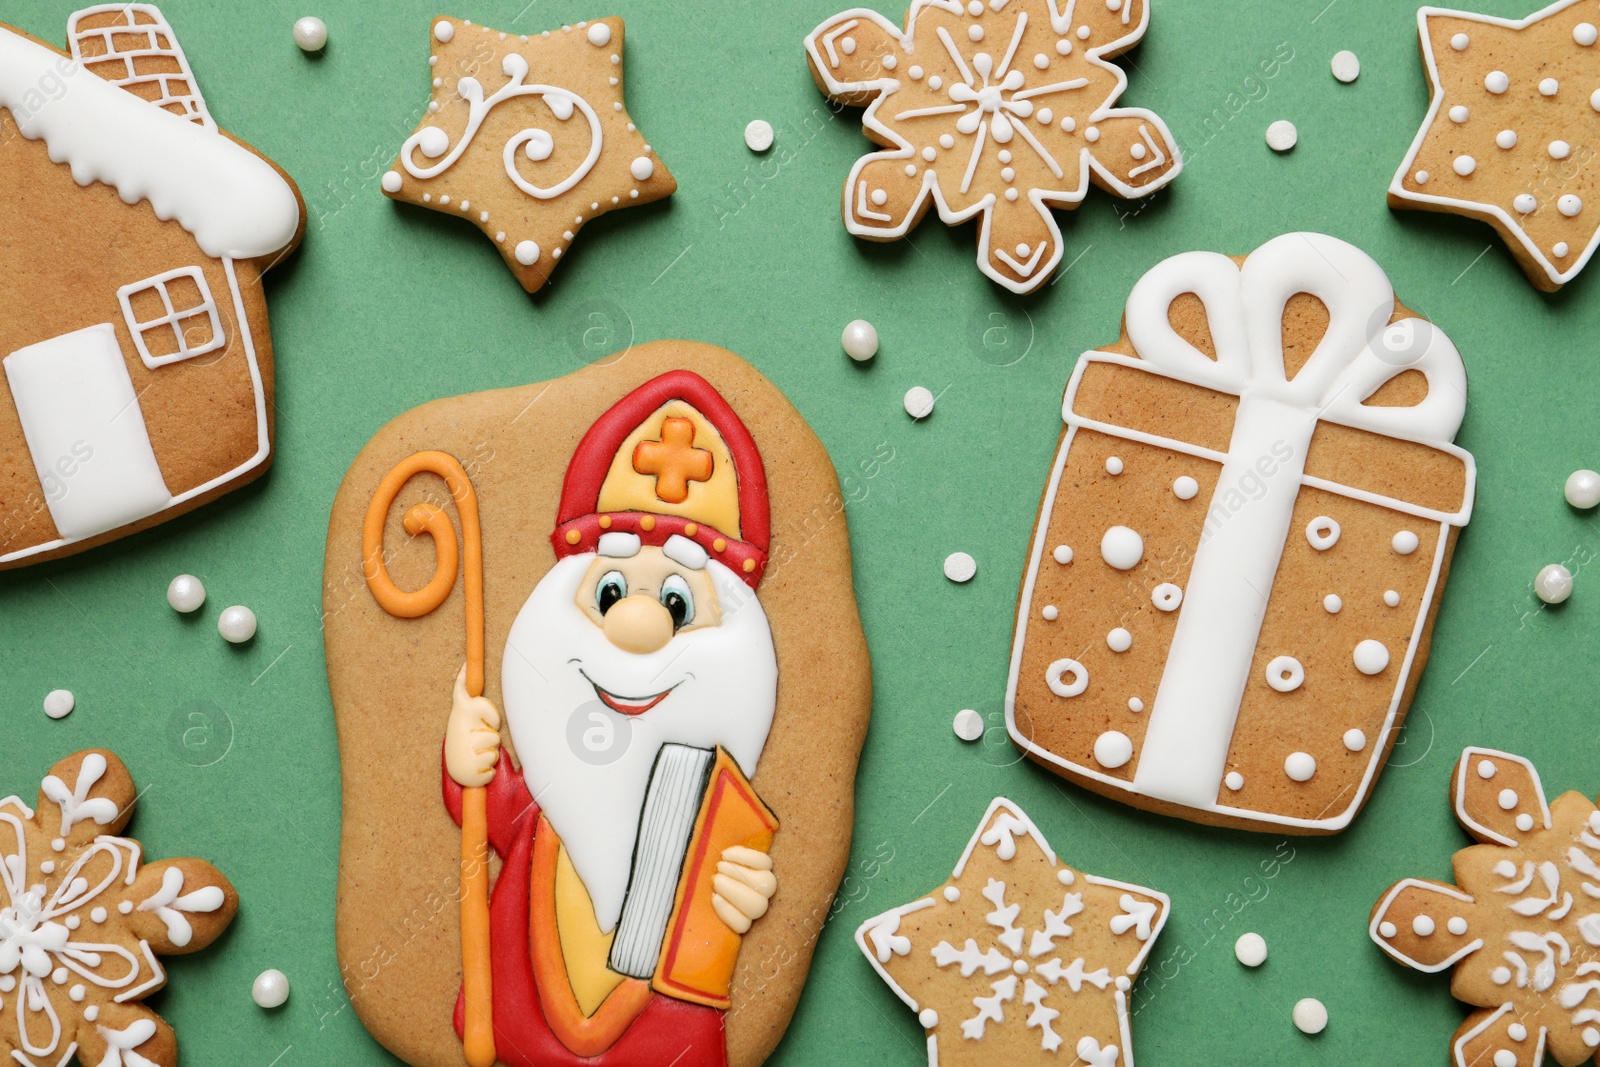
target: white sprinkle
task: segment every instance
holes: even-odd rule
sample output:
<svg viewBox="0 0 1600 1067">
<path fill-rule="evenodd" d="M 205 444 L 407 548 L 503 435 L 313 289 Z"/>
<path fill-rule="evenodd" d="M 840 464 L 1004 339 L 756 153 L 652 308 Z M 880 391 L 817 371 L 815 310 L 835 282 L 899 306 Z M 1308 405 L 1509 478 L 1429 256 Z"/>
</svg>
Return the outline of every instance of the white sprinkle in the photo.
<svg viewBox="0 0 1600 1067">
<path fill-rule="evenodd" d="M 1580 510 L 1588 510 L 1600 505 L 1600 473 L 1593 470 L 1584 469 L 1573 472 L 1567 479 L 1564 486 L 1564 496 L 1569 505 Z"/>
<path fill-rule="evenodd" d="M 1239 937 L 1235 945 L 1235 951 L 1236 957 L 1241 964 L 1253 968 L 1261 966 L 1266 960 L 1268 956 L 1267 944 L 1262 936 L 1254 932 L 1248 932 Z"/>
<path fill-rule="evenodd" d="M 71 691 L 64 689 L 56 689 L 46 695 L 43 702 L 44 713 L 53 720 L 59 720 L 72 712 L 75 706 L 75 697 Z"/>
<path fill-rule="evenodd" d="M 1268 126 L 1266 133 L 1266 142 L 1271 149 L 1277 152 L 1287 152 L 1296 146 L 1298 139 L 1298 132 L 1296 126 L 1290 120 L 1280 119 Z"/>
<path fill-rule="evenodd" d="M 856 319 L 847 324 L 841 336 L 841 344 L 847 355 L 854 361 L 861 362 L 872 359 L 877 353 L 879 346 L 879 336 L 874 326 L 865 320 Z"/>
<path fill-rule="evenodd" d="M 744 132 L 745 143 L 751 151 L 759 153 L 768 151 L 773 145 L 775 138 L 775 131 L 770 123 L 762 119 L 755 119 L 748 123 Z"/>
<path fill-rule="evenodd" d="M 1303 1033 L 1310 1035 L 1318 1034 L 1326 1028 L 1328 1021 L 1328 1013 L 1326 1007 L 1320 1000 L 1313 998 L 1304 998 L 1295 1004 L 1292 1014 L 1294 1025 Z"/>
<path fill-rule="evenodd" d="M 914 419 L 918 420 L 926 418 L 933 412 L 935 404 L 934 394 L 924 386 L 914 386 L 905 394 L 903 402 L 906 412 Z"/>
<path fill-rule="evenodd" d="M 979 713 L 971 709 L 965 709 L 958 712 L 953 721 L 953 728 L 957 737 L 968 742 L 975 741 L 982 737 L 985 728 L 983 720 Z"/>
<path fill-rule="evenodd" d="M 314 16 L 307 16 L 299 19 L 294 23 L 292 32 L 293 38 L 298 47 L 307 52 L 317 52 L 324 48 L 328 39 L 327 25 L 321 19 Z"/>
<path fill-rule="evenodd" d="M 261 973 L 255 980 L 252 986 L 252 999 L 260 1007 L 266 1009 L 274 1009 L 282 1006 L 289 997 L 289 982 L 284 973 L 276 969 L 270 969 Z"/>
<path fill-rule="evenodd" d="M 1550 564 L 1539 571 L 1534 582 L 1535 593 L 1544 603 L 1553 605 L 1565 602 L 1572 595 L 1574 583 L 1572 573 L 1562 564 Z"/>
<path fill-rule="evenodd" d="M 250 641 L 257 633 L 257 617 L 248 607 L 236 605 L 227 608 L 220 614 L 217 626 L 219 634 L 230 643 L 239 644 Z"/>
<path fill-rule="evenodd" d="M 1340 82 L 1346 84 L 1354 82 L 1360 75 L 1360 62 L 1356 54 L 1348 50 L 1342 50 L 1333 56 L 1331 64 L 1332 75 Z"/>
<path fill-rule="evenodd" d="M 169 583 L 166 594 L 167 601 L 174 610 L 186 614 L 197 610 L 203 605 L 206 598 L 206 591 L 200 579 L 190 574 L 180 574 Z"/>
<path fill-rule="evenodd" d="M 959 583 L 964 583 L 971 580 L 976 575 L 977 567 L 975 559 L 968 553 L 959 551 L 949 555 L 944 562 L 944 574 L 949 580 Z"/>
</svg>

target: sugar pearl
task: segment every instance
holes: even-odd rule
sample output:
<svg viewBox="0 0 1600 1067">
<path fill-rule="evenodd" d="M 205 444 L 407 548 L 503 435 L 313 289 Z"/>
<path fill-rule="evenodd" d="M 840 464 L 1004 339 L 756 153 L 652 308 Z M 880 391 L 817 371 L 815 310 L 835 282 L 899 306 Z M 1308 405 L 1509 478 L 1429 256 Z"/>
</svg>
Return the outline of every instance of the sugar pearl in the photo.
<svg viewBox="0 0 1600 1067">
<path fill-rule="evenodd" d="M 1071 547 L 1063 544 L 1056 547 L 1053 551 L 1053 557 L 1057 563 L 1064 565 L 1070 563 L 1073 558 L 1073 551 Z"/>
<path fill-rule="evenodd" d="M 847 355 L 853 360 L 860 362 L 872 359 L 877 353 L 879 346 L 879 336 L 874 326 L 865 320 L 857 319 L 848 323 L 843 332 L 841 339 L 842 346 Z"/>
<path fill-rule="evenodd" d="M 1472 174 L 1476 168 L 1476 160 L 1471 155 L 1463 154 L 1455 158 L 1452 165 L 1457 174 L 1464 177 Z"/>
<path fill-rule="evenodd" d="M 1465 33 L 1457 33 L 1451 37 L 1450 44 L 1453 50 L 1462 51 L 1468 47 L 1470 40 L 1469 36 Z"/>
<path fill-rule="evenodd" d="M 530 266 L 537 262 L 540 256 L 540 247 L 535 241 L 525 240 L 518 243 L 514 251 L 515 257 L 519 263 L 525 266 Z"/>
<path fill-rule="evenodd" d="M 1532 195 L 1527 193 L 1517 194 L 1513 201 L 1513 207 L 1519 213 L 1525 215 L 1531 213 L 1537 208 L 1538 204 L 1537 199 Z"/>
<path fill-rule="evenodd" d="M 441 43 L 448 43 L 454 38 L 455 28 L 451 23 L 443 20 L 441 20 L 434 25 L 434 37 Z"/>
<path fill-rule="evenodd" d="M 1573 507 L 1582 510 L 1592 509 L 1600 505 L 1600 473 L 1586 468 L 1574 472 L 1567 478 L 1564 488 L 1565 499 Z"/>
<path fill-rule="evenodd" d="M 72 712 L 75 706 L 75 697 L 71 691 L 63 689 L 57 689 L 48 693 L 43 700 L 43 710 L 48 717 L 54 720 L 60 720 Z"/>
<path fill-rule="evenodd" d="M 1365 639 L 1356 646 L 1353 655 L 1354 664 L 1362 674 L 1370 676 L 1379 674 L 1386 669 L 1390 661 L 1390 653 L 1384 644 L 1372 639 Z"/>
<path fill-rule="evenodd" d="M 1485 78 L 1484 83 L 1486 90 L 1496 95 L 1504 94 L 1509 89 L 1509 76 L 1503 71 L 1496 70 L 1490 72 Z"/>
<path fill-rule="evenodd" d="M 775 138 L 775 131 L 770 123 L 761 119 L 756 119 L 747 124 L 744 133 L 745 143 L 750 150 L 759 153 L 768 151 L 773 145 Z"/>
<path fill-rule="evenodd" d="M 1352 728 L 1343 735 L 1343 743 L 1350 752 L 1359 752 L 1365 750 L 1367 743 L 1367 737 L 1361 729 Z"/>
<path fill-rule="evenodd" d="M 190 574 L 181 574 L 170 581 L 166 594 L 169 605 L 178 612 L 187 614 L 198 610 L 203 604 L 206 598 L 206 591 L 200 579 Z"/>
<path fill-rule="evenodd" d="M 1266 133 L 1266 142 L 1271 149 L 1277 152 L 1287 152 L 1296 146 L 1298 138 L 1297 127 L 1287 119 L 1280 119 L 1268 126 Z"/>
<path fill-rule="evenodd" d="M 317 52 L 324 48 L 328 39 L 328 31 L 325 23 L 319 18 L 312 15 L 298 19 L 294 24 L 292 33 L 294 41 L 305 52 Z"/>
<path fill-rule="evenodd" d="M 1581 198 L 1573 194 L 1565 194 L 1558 199 L 1557 206 L 1560 213 L 1567 217 L 1574 217 L 1580 213 L 1583 206 Z"/>
<path fill-rule="evenodd" d="M 1571 150 L 1570 146 L 1566 141 L 1560 140 L 1551 141 L 1547 148 L 1548 153 L 1552 159 L 1560 160 L 1565 159 L 1570 155 Z"/>
<path fill-rule="evenodd" d="M 1224 782 L 1228 789 L 1236 792 L 1243 788 L 1244 784 L 1244 779 L 1241 773 L 1235 771 L 1228 773 L 1225 777 Z"/>
<path fill-rule="evenodd" d="M 1253 968 L 1261 966 L 1266 960 L 1268 956 L 1267 944 L 1262 936 L 1254 932 L 1248 932 L 1239 937 L 1235 945 L 1235 951 L 1236 957 L 1241 964 Z"/>
<path fill-rule="evenodd" d="M 1295 752 L 1286 758 L 1284 766 L 1286 775 L 1292 780 L 1298 782 L 1309 781 L 1315 774 L 1317 767 L 1316 760 L 1309 753 L 1301 752 Z"/>
<path fill-rule="evenodd" d="M 956 552 L 949 555 L 944 562 L 944 574 L 949 580 L 959 583 L 964 583 L 972 579 L 976 575 L 977 564 L 973 556 L 965 552 Z"/>
<path fill-rule="evenodd" d="M 1295 1004 L 1292 1013 L 1294 1025 L 1303 1033 L 1310 1035 L 1318 1034 L 1326 1028 L 1328 1021 L 1328 1012 L 1325 1006 L 1320 1000 L 1313 998 L 1304 998 Z"/>
<path fill-rule="evenodd" d="M 984 734 L 984 725 L 982 717 L 973 709 L 963 709 L 957 713 L 953 721 L 953 729 L 958 738 L 969 742 L 978 740 Z"/>
<path fill-rule="evenodd" d="M 288 978 L 280 970 L 268 969 L 260 974 L 255 980 L 252 986 L 252 998 L 257 1005 L 265 1009 L 274 1009 L 280 1007 L 287 1001 L 290 991 Z"/>
<path fill-rule="evenodd" d="M 1542 79 L 1537 87 L 1542 96 L 1550 97 L 1555 96 L 1559 90 L 1559 82 L 1553 78 Z"/>
<path fill-rule="evenodd" d="M 1348 50 L 1342 50 L 1333 56 L 1331 63 L 1331 72 L 1338 82 L 1347 84 L 1355 81 L 1360 76 L 1360 59 L 1352 52 Z"/>
<path fill-rule="evenodd" d="M 257 618 L 250 609 L 241 605 L 235 605 L 224 610 L 219 617 L 217 626 L 219 634 L 227 641 L 234 644 L 246 643 L 253 638 L 257 631 Z"/>
<path fill-rule="evenodd" d="M 1507 150 L 1514 148 L 1518 141 L 1518 136 L 1514 130 L 1509 129 L 1505 129 L 1496 134 L 1496 144 L 1501 148 Z"/>
<path fill-rule="evenodd" d="M 930 390 L 922 386 L 913 386 L 905 395 L 903 401 L 904 407 L 908 415 L 918 420 L 928 417 L 933 412 L 935 404 L 935 397 Z"/>
<path fill-rule="evenodd" d="M 1560 564 L 1551 564 L 1540 570 L 1534 581 L 1534 589 L 1536 594 L 1544 603 L 1553 605 L 1563 603 L 1570 597 L 1573 590 L 1573 576 L 1567 568 Z"/>
</svg>

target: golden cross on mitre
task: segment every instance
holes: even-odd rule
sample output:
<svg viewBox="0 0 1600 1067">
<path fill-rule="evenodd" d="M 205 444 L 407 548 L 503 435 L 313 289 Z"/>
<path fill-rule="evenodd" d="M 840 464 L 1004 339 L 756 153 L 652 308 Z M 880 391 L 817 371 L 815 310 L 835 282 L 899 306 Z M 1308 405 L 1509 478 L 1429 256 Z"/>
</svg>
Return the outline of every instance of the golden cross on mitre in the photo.
<svg viewBox="0 0 1600 1067">
<path fill-rule="evenodd" d="M 635 471 L 643 475 L 656 477 L 656 496 L 663 501 L 676 504 L 686 500 L 690 481 L 706 482 L 711 478 L 714 466 L 713 456 L 710 451 L 694 447 L 695 427 L 689 419 L 669 416 L 663 422 L 660 441 L 641 441 L 635 448 L 633 463 Z"/>
</svg>

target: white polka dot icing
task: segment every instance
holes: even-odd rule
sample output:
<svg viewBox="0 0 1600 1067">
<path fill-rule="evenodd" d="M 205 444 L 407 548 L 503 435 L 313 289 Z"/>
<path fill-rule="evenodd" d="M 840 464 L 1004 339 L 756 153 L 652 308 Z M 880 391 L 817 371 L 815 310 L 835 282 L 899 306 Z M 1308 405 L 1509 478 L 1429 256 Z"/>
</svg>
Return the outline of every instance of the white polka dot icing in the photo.
<svg viewBox="0 0 1600 1067">
<path fill-rule="evenodd" d="M 1193 499 L 1198 493 L 1199 489 L 1197 481 L 1189 476 L 1181 476 L 1173 482 L 1172 491 L 1179 500 L 1187 501 Z"/>
<path fill-rule="evenodd" d="M 1115 569 L 1122 571 L 1132 570 L 1143 559 L 1144 545 L 1142 536 L 1129 527 L 1118 525 L 1109 528 L 1103 536 L 1101 544 L 1102 557 L 1106 563 Z"/>
<path fill-rule="evenodd" d="M 1097 739 L 1093 747 L 1094 759 L 1103 767 L 1114 770 L 1126 765 L 1132 757 L 1133 745 L 1130 737 L 1118 731 L 1103 732 Z"/>
<path fill-rule="evenodd" d="M 1367 737 L 1361 729 L 1352 728 L 1343 735 L 1343 742 L 1348 751 L 1355 752 L 1361 752 L 1367 747 Z"/>
<path fill-rule="evenodd" d="M 1509 76 L 1503 71 L 1496 70 L 1490 72 L 1485 78 L 1484 83 L 1486 90 L 1496 95 L 1504 94 L 1509 88 Z"/>
<path fill-rule="evenodd" d="M 1315 758 L 1304 752 L 1296 752 L 1291 754 L 1286 758 L 1284 766 L 1286 775 L 1295 782 L 1307 782 L 1315 775 L 1317 767 Z"/>
<path fill-rule="evenodd" d="M 1370 676 L 1379 674 L 1389 666 L 1390 654 L 1386 646 L 1380 642 L 1372 639 L 1365 639 L 1358 644 L 1353 653 L 1353 659 L 1356 667 L 1362 674 Z"/>
</svg>

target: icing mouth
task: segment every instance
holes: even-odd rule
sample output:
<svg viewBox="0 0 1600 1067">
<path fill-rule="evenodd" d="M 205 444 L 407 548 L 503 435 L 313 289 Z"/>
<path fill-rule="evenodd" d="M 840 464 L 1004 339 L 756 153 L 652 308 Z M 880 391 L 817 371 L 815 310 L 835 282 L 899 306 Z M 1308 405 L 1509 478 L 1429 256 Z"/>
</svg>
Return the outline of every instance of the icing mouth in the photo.
<svg viewBox="0 0 1600 1067">
<path fill-rule="evenodd" d="M 656 694 L 639 697 L 623 696 L 609 692 L 589 678 L 587 674 L 579 671 L 594 689 L 598 699 L 608 707 L 621 714 L 631 716 L 640 715 L 650 710 L 668 697 L 677 687 L 678 683 Z"/>
</svg>

